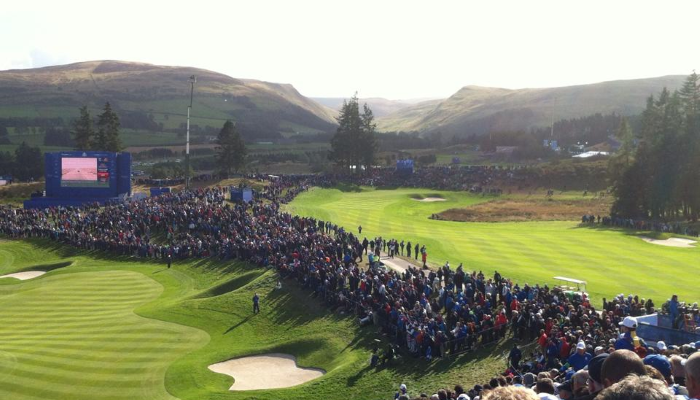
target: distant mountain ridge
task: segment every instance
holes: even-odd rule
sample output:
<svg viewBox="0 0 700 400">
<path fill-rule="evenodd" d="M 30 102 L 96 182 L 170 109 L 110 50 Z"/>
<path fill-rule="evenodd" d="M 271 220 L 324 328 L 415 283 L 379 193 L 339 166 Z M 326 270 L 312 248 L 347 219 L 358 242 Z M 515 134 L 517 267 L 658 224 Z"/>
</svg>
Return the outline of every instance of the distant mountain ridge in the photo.
<svg viewBox="0 0 700 400">
<path fill-rule="evenodd" d="M 141 63 L 108 60 L 86 62 L 32 69 L 0 71 L 0 117 L 31 117 L 54 116 L 69 118 L 77 115 L 79 106 L 86 105 L 92 108 L 99 108 L 109 100 L 117 110 L 147 113 L 167 128 L 176 129 L 182 122 L 190 100 L 190 88 L 189 77 L 194 74 L 197 79 L 194 90 L 193 123 L 220 128 L 226 119 L 234 120 L 241 126 L 266 138 L 277 136 L 284 132 L 297 133 L 332 132 L 335 128 L 334 114 L 324 107 L 300 94 L 292 85 L 266 82 L 249 79 L 238 79 L 219 73 L 197 68 L 161 66 Z"/>
<path fill-rule="evenodd" d="M 461 135 L 480 134 L 499 131 L 518 131 L 536 127 L 550 126 L 551 121 L 585 116 L 597 113 L 607 114 L 613 112 L 622 115 L 631 115 L 640 113 L 645 107 L 647 97 L 660 91 L 666 86 L 670 91 L 679 88 L 687 76 L 672 75 L 654 78 L 612 81 L 593 84 L 551 88 L 525 89 L 509 89 L 472 86 L 466 86 L 445 100 L 424 102 L 401 109 L 377 119 L 379 131 L 417 131 L 427 133 L 439 131 L 449 135 Z"/>
<path fill-rule="evenodd" d="M 371 110 L 372 110 L 375 117 L 379 117 L 386 116 L 430 99 L 418 99 L 396 100 L 391 100 L 383 98 L 378 98 L 360 98 L 359 101 L 361 105 L 366 103 Z M 311 97 L 311 99 L 330 109 L 335 113 L 339 111 L 346 98 Z"/>
</svg>

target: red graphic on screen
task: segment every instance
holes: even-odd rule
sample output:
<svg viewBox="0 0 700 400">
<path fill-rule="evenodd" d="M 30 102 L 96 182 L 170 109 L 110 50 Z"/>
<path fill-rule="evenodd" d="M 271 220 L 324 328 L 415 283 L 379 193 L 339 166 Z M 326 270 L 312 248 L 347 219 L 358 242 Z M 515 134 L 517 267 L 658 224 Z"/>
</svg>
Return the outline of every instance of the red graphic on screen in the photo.
<svg viewBox="0 0 700 400">
<path fill-rule="evenodd" d="M 61 180 L 72 181 L 98 181 L 97 162 L 97 158 L 62 158 L 62 167 Z"/>
</svg>

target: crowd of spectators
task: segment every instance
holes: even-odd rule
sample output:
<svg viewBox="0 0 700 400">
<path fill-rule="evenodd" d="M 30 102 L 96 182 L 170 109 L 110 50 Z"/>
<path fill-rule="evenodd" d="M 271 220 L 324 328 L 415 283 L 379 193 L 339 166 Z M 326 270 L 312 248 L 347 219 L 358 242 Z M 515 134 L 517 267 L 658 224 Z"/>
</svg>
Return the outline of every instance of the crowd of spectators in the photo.
<svg viewBox="0 0 700 400">
<path fill-rule="evenodd" d="M 396 254 L 403 240 L 374 238 L 372 247 L 361 236 L 329 222 L 280 212 L 280 206 L 313 185 L 334 183 L 335 177 L 313 178 L 298 176 L 271 178 L 265 189 L 257 193 L 254 202 L 233 204 L 225 201 L 225 188 L 209 188 L 170 193 L 121 204 L 24 210 L 11 208 L 0 208 L 0 232 L 14 238 L 42 237 L 87 250 L 107 251 L 119 255 L 158 259 L 212 258 L 222 260 L 243 260 L 279 271 L 281 279 L 295 281 L 325 303 L 332 311 L 355 314 L 360 324 L 373 324 L 389 341 L 380 355 L 379 348 L 373 350 L 372 365 L 390 363 L 400 354 L 408 354 L 428 360 L 459 354 L 507 337 L 524 342 L 537 341 L 537 347 L 525 357 L 516 346 L 509 356 L 509 367 L 503 378 L 507 384 L 509 375 L 514 383 L 530 375 L 558 370 L 558 379 L 590 366 L 591 354 L 598 355 L 620 349 L 639 349 L 636 336 L 619 337 L 618 328 L 632 316 L 654 312 L 654 303 L 634 296 L 617 296 L 610 303 L 606 300 L 600 313 L 592 306 L 586 294 L 537 284 L 519 284 L 496 272 L 488 277 L 481 271 L 467 271 L 461 264 L 454 268 L 448 263 L 437 269 L 410 267 L 402 272 L 382 266 L 379 255 L 386 243 Z M 440 182 L 433 174 L 442 174 L 436 170 L 416 178 L 415 185 L 426 186 L 424 179 L 432 180 L 441 189 L 453 189 L 449 180 Z M 369 265 L 363 268 L 363 253 L 368 255 Z M 481 170 L 462 172 L 481 176 Z M 505 178 L 515 172 L 502 169 Z M 362 179 L 391 179 L 377 176 Z"/>
<path fill-rule="evenodd" d="M 504 373 L 485 382 L 466 389 L 458 384 L 452 389 L 444 388 L 431 395 L 424 393 L 418 396 L 411 396 L 408 388 L 403 384 L 395 396 L 397 400 L 414 399 L 448 400 L 507 399 L 588 400 L 592 399 L 607 400 L 690 399 L 700 399 L 700 341 L 696 346 L 681 350 L 662 347 L 649 349 L 649 354 L 641 357 L 637 352 L 625 349 L 595 350 L 595 356 L 585 350 L 579 351 L 588 359 L 583 368 L 576 370 L 570 368 L 545 370 L 538 373 L 513 373 L 513 369 L 508 369 Z M 575 353 L 568 357 L 573 357 L 579 353 Z"/>
<path fill-rule="evenodd" d="M 531 170 L 518 166 L 443 166 L 441 167 L 425 167 L 415 170 L 411 173 L 405 173 L 389 168 L 369 170 L 362 174 L 349 174 L 339 175 L 329 174 L 322 177 L 326 184 L 321 186 L 334 186 L 340 182 L 366 186 L 385 187 L 401 187 L 424 188 L 439 190 L 446 190 L 469 191 L 475 193 L 500 194 L 502 187 L 520 186 L 532 180 L 534 175 Z"/>
</svg>

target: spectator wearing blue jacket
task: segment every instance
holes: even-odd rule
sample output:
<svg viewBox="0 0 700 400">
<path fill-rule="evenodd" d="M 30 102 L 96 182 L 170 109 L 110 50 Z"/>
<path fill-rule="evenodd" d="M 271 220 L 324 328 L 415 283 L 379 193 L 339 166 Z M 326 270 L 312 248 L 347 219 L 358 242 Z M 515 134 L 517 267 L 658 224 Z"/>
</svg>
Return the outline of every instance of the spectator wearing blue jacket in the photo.
<svg viewBox="0 0 700 400">
<path fill-rule="evenodd" d="M 591 354 L 586 352 L 586 346 L 584 342 L 580 340 L 576 347 L 576 352 L 568 358 L 568 362 L 571 367 L 576 371 L 586 367 L 592 358 Z"/>
<path fill-rule="evenodd" d="M 671 299 L 669 303 L 669 311 L 672 322 L 672 325 L 673 329 L 678 329 L 678 323 L 677 321 L 679 313 L 678 308 L 679 304 L 677 295 L 674 294 Z"/>
</svg>

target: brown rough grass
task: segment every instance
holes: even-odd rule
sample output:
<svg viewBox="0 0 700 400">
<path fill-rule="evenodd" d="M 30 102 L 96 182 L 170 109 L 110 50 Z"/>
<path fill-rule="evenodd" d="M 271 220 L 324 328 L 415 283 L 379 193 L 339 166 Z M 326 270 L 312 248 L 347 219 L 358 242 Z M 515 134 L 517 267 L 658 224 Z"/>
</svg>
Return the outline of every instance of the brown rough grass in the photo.
<svg viewBox="0 0 700 400">
<path fill-rule="evenodd" d="M 551 200 L 539 199 L 516 199 L 496 200 L 478 204 L 465 208 L 449 209 L 437 215 L 438 219 L 454 221 L 471 222 L 509 222 L 532 221 L 569 221 L 580 220 L 584 214 L 590 214 L 603 216 L 609 214 L 612 198 L 602 199 Z"/>
</svg>

